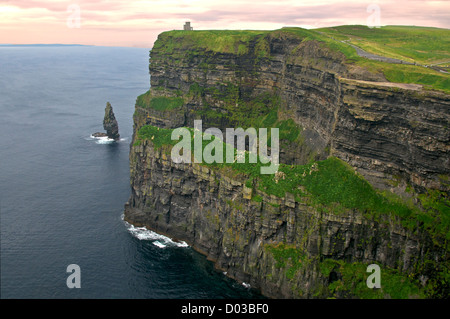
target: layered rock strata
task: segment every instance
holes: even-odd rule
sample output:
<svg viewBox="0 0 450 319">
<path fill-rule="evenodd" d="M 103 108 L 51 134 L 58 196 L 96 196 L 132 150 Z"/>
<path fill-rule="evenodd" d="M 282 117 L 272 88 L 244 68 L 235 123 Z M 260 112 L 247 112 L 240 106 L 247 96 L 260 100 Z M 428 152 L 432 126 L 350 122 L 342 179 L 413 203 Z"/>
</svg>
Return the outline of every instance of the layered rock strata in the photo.
<svg viewBox="0 0 450 319">
<path fill-rule="evenodd" d="M 446 93 L 425 90 L 417 85 L 387 83 L 382 73 L 370 72 L 346 60 L 345 56 L 320 42 L 302 38 L 289 32 L 277 31 L 255 35 L 245 41 L 237 40 L 235 49 L 213 50 L 191 42 L 189 35 L 172 32 L 161 34 L 150 54 L 151 89 L 145 97 L 139 96 L 134 117 L 134 134 L 130 152 L 131 196 L 125 207 L 125 220 L 187 242 L 214 262 L 216 266 L 237 280 L 249 283 L 267 296 L 276 298 L 361 297 L 359 286 L 364 279 L 359 271 L 362 267 L 372 263 L 380 264 L 390 280 L 410 281 L 419 288 L 405 297 L 417 297 L 424 288 L 430 296 L 448 296 L 448 283 L 437 285 L 449 263 L 447 238 L 436 236 L 418 222 L 413 228 L 405 226 L 400 217 L 390 214 L 382 214 L 375 218 L 362 209 L 355 208 L 333 211 L 332 203 L 325 209 L 286 192 L 283 196 L 274 196 L 246 183 L 248 176 L 226 169 L 216 169 L 200 164 L 175 164 L 170 157 L 170 145 L 156 146 L 151 139 L 139 138 L 139 131 L 145 124 L 167 129 L 185 126 L 192 127 L 194 119 L 202 119 L 204 129 L 213 126 L 223 129 L 256 122 L 244 121 L 245 117 L 261 118 L 261 123 L 268 123 L 272 113 L 281 127 L 292 120 L 299 134 L 291 138 L 287 135 L 281 144 L 281 162 L 290 165 L 298 165 L 332 156 L 346 162 L 378 189 L 412 198 L 410 205 L 421 204 L 412 194 L 434 191 L 444 196 L 448 193 L 450 98 Z M 385 290 L 380 297 L 394 297 Z M 156 104 L 158 97 L 167 104 Z"/>
</svg>

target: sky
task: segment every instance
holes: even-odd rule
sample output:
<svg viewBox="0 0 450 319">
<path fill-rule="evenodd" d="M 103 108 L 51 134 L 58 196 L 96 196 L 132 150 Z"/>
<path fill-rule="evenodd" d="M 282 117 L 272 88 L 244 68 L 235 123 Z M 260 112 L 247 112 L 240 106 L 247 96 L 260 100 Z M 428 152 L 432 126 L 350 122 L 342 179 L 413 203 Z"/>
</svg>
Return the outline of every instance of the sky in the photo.
<svg viewBox="0 0 450 319">
<path fill-rule="evenodd" d="M 242 0 L 91 0 L 0 0 L 0 43 L 21 44 L 50 43 L 137 47 L 151 48 L 159 33 L 169 30 L 182 29 L 185 21 L 190 21 L 195 30 L 220 29 L 239 29 L 272 30 L 288 26 L 295 26 L 309 29 L 349 24 L 357 24 L 373 26 L 381 25 L 411 25 L 450 28 L 450 0 L 440 1 L 416 0 L 346 0 L 260 0 L 256 1 Z"/>
</svg>

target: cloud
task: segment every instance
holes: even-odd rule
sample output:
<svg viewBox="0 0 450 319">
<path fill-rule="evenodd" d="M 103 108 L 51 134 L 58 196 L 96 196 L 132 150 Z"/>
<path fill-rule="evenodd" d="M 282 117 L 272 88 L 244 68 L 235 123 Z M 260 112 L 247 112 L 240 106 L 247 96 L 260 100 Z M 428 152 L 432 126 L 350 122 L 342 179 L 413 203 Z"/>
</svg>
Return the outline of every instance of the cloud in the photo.
<svg viewBox="0 0 450 319">
<path fill-rule="evenodd" d="M 381 0 L 362 1 L 350 0 L 346 1 L 336 0 L 261 0 L 257 2 L 244 0 L 222 0 L 218 1 L 206 0 L 77 0 L 70 1 L 50 0 L 6 0 L 0 2 L 0 28 L 13 32 L 1 32 L 0 43 L 34 43 L 39 40 L 65 43 L 76 40 L 92 44 L 130 45 L 134 43 L 152 43 L 159 33 L 165 30 L 180 29 L 185 21 L 191 21 L 195 29 L 275 29 L 285 26 L 298 26 L 312 28 L 348 24 L 366 24 L 368 15 L 367 6 L 373 2 L 380 7 L 380 21 L 382 25 L 396 24 L 432 26 L 450 28 L 450 1 L 414 0 L 399 0 L 395 1 Z M 70 4 L 77 4 L 80 9 L 81 26 L 78 30 L 68 29 L 66 22 L 72 12 L 67 10 Z M 50 30 L 52 34 L 42 34 Z"/>
<path fill-rule="evenodd" d="M 199 13 L 188 15 L 195 22 L 204 23 L 222 21 L 238 21 L 276 23 L 286 25 L 306 24 L 311 25 L 326 26 L 331 21 L 341 24 L 365 24 L 370 13 L 366 12 L 368 4 L 363 2 L 333 2 L 328 4 L 310 5 L 306 6 L 298 5 L 288 7 L 281 0 L 279 4 L 272 3 L 270 4 L 254 6 L 250 10 L 242 8 L 238 6 L 227 6 L 226 9 L 214 9 Z M 396 24 L 400 20 L 413 24 L 424 23 L 424 25 L 434 25 L 444 27 L 450 27 L 450 4 L 441 2 L 442 7 L 427 1 L 414 1 L 416 5 L 411 5 L 411 1 L 398 1 L 396 2 L 387 2 L 379 4 L 381 20 L 386 22 L 382 24 Z M 449 10 L 442 10 L 445 6 Z"/>
</svg>

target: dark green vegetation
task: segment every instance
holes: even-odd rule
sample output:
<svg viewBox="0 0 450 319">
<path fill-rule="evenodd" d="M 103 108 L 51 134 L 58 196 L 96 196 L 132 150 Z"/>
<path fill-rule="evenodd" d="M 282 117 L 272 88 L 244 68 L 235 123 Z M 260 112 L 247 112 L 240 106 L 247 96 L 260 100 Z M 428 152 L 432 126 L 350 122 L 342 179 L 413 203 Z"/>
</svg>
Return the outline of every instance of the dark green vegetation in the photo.
<svg viewBox="0 0 450 319">
<path fill-rule="evenodd" d="M 150 108 L 161 111 L 165 110 L 169 110 L 181 107 L 184 102 L 183 98 L 179 97 L 166 97 L 162 96 L 154 97 L 151 94 L 149 90 L 147 92 L 137 97 L 136 105 L 143 108 Z"/>
<path fill-rule="evenodd" d="M 239 94 L 239 87 L 233 84 L 223 85 L 218 84 L 218 87 L 202 88 L 196 83 L 191 86 L 190 93 L 196 98 L 202 100 L 203 108 L 197 112 L 200 116 L 215 120 L 217 124 L 224 120 L 232 126 L 246 129 L 250 127 L 257 129 L 262 128 L 279 128 L 279 136 L 281 141 L 290 142 L 299 142 L 300 132 L 300 127 L 294 123 L 292 119 L 282 120 L 278 119 L 278 113 L 280 105 L 280 99 L 278 95 L 267 93 L 261 94 L 249 100 L 242 99 Z M 205 98 L 206 95 L 210 96 L 215 100 L 219 100 L 223 102 L 222 108 L 228 111 L 225 113 L 215 111 L 208 105 L 208 101 Z M 268 133 L 270 138 L 270 130 Z"/>
<path fill-rule="evenodd" d="M 283 243 L 279 243 L 275 245 L 266 245 L 265 249 L 271 253 L 276 262 L 275 267 L 285 269 L 287 278 L 292 279 L 295 275 L 305 264 L 309 262 L 305 253 L 299 249 L 292 245 L 288 245 Z"/>
<path fill-rule="evenodd" d="M 320 285 L 316 288 L 316 294 L 342 298 L 351 297 L 356 297 L 366 299 L 383 299 L 387 298 L 398 299 L 423 298 L 426 297 L 426 292 L 414 277 L 402 273 L 395 269 L 384 267 L 380 269 L 382 275 L 381 288 L 371 289 L 367 289 L 366 280 L 369 274 L 367 271 L 368 264 L 357 262 L 350 263 L 342 260 L 324 259 L 317 264 L 320 272 L 325 278 L 329 278 L 329 285 L 325 287 Z M 295 246 L 282 243 L 266 245 L 265 250 L 271 253 L 275 261 L 275 267 L 284 270 L 286 278 L 291 280 L 303 269 L 307 267 L 311 264 L 312 259 L 308 258 L 305 252 Z"/>
<path fill-rule="evenodd" d="M 280 104 L 279 95 L 266 93 L 258 96 L 250 100 L 244 100 L 239 95 L 239 87 L 230 83 L 224 85 L 220 83 L 215 87 L 202 88 L 197 82 L 191 85 L 187 98 L 202 100 L 203 108 L 190 111 L 197 114 L 199 118 L 207 118 L 210 124 L 216 124 L 218 127 L 222 121 L 226 121 L 229 125 L 245 129 L 252 127 L 257 130 L 260 128 L 279 128 L 279 136 L 281 141 L 287 143 L 292 142 L 301 143 L 300 127 L 291 119 L 281 120 L 277 117 Z M 151 90 L 137 97 L 136 105 L 146 109 L 150 108 L 160 111 L 179 109 L 184 105 L 184 98 L 180 96 L 172 97 L 159 96 L 155 97 L 151 95 Z M 223 102 L 222 108 L 229 112 L 224 113 L 215 111 L 207 102 L 206 95 L 215 100 L 219 100 Z M 270 147 L 270 129 L 269 131 L 269 145 Z"/>
<path fill-rule="evenodd" d="M 364 299 L 383 299 L 387 298 L 398 299 L 423 298 L 426 297 L 425 291 L 420 286 L 417 280 L 398 271 L 387 267 L 382 267 L 380 271 L 382 275 L 381 288 L 367 289 L 366 283 L 366 279 L 368 275 L 366 271 L 368 265 L 359 262 L 351 263 L 347 263 L 341 260 L 324 259 L 319 265 L 320 270 L 323 275 L 329 277 L 332 272 L 339 274 L 339 279 L 337 278 L 329 284 L 327 288 L 332 295 L 351 296 L 357 296 Z"/>
<path fill-rule="evenodd" d="M 149 125 L 144 125 L 146 126 L 141 127 L 138 132 L 136 140 L 134 145 L 139 145 L 142 140 L 148 140 L 152 142 L 156 148 L 160 148 L 164 145 L 174 145 L 178 142 L 171 139 L 172 130 L 164 129 Z"/>
<path fill-rule="evenodd" d="M 212 30 L 187 32 L 178 30 L 170 31 L 160 34 L 160 39 L 171 38 L 177 39 L 177 41 L 156 41 L 154 48 L 162 52 L 172 54 L 177 53 L 176 50 L 181 49 L 195 50 L 197 48 L 202 48 L 213 52 L 230 53 L 244 54 L 248 52 L 248 43 L 253 37 L 266 34 L 268 31 L 235 30 Z"/>
</svg>

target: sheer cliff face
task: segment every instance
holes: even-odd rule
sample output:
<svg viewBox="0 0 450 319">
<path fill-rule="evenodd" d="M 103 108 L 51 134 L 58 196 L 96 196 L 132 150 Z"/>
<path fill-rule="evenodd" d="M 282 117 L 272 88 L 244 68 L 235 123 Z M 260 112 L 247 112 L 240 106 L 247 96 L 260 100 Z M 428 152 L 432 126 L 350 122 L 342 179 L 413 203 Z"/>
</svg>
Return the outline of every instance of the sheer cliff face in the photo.
<svg viewBox="0 0 450 319">
<path fill-rule="evenodd" d="M 225 172 L 217 172 L 199 164 L 176 164 L 172 162 L 167 148 L 155 149 L 150 141 L 145 141 L 141 144 L 133 146 L 131 152 L 132 195 L 126 206 L 125 219 L 138 226 L 145 226 L 155 231 L 186 242 L 214 262 L 215 266 L 240 282 L 246 282 L 271 298 L 360 297 L 357 293 L 345 290 L 332 294 L 327 287 L 348 272 L 358 271 L 360 277 L 350 277 L 343 285 L 365 285 L 365 266 L 376 262 L 387 273 L 394 269 L 403 273 L 405 278 L 386 279 L 386 283 L 392 280 L 399 281 L 406 280 L 420 269 L 419 278 L 424 282 L 435 280 L 435 269 L 424 269 L 430 260 L 440 263 L 449 261 L 447 253 L 442 247 L 436 246 L 426 232 L 412 233 L 391 220 L 375 221 L 356 211 L 337 214 L 322 211 L 300 202 L 288 193 L 284 199 L 245 187 L 245 179 L 229 175 Z M 384 291 L 381 297 L 400 298 Z M 412 292 L 404 297 L 420 297 L 419 293 Z M 255 196 L 260 196 L 261 200 L 255 200 Z M 346 262 L 344 266 L 338 262 Z"/>
<path fill-rule="evenodd" d="M 419 227 L 412 231 L 390 216 L 376 218 L 368 217 L 364 210 L 348 209 L 338 214 L 304 202 L 288 192 L 281 198 L 246 185 L 246 176 L 226 170 L 215 170 L 200 164 L 178 164 L 171 162 L 169 146 L 156 147 L 150 139 L 138 140 L 138 131 L 144 124 L 163 128 L 192 127 L 194 119 L 203 119 L 203 129 L 213 126 L 222 129 L 246 124 L 242 117 L 263 117 L 275 111 L 278 121 L 293 120 L 300 135 L 296 138 L 282 140 L 280 158 L 282 163 L 295 165 L 334 156 L 348 163 L 376 187 L 408 196 L 408 187 L 419 191 L 430 188 L 448 192 L 450 97 L 442 93 L 421 90 L 415 86 L 386 84 L 383 76 L 347 63 L 343 54 L 329 49 L 322 43 L 304 40 L 288 32 L 279 31 L 256 35 L 219 50 L 202 47 L 189 39 L 188 34 L 166 33 L 161 35 L 151 53 L 150 69 L 151 81 L 151 98 L 180 98 L 183 102 L 175 108 L 155 108 L 137 103 L 134 118 L 134 136 L 130 152 L 131 197 L 125 208 L 125 219 L 187 242 L 205 255 L 230 276 L 258 288 L 267 296 L 284 298 L 340 296 L 345 297 L 358 295 L 355 289 L 362 277 L 352 277 L 353 283 L 349 283 L 348 273 L 370 263 L 377 263 L 390 271 L 395 268 L 399 276 L 409 276 L 425 286 L 438 280 L 442 268 L 429 265 L 448 264 L 448 245 Z M 420 292 L 412 292 L 408 297 L 415 296 Z"/>
<path fill-rule="evenodd" d="M 377 182 L 376 186 L 383 187 L 383 179 L 397 177 L 419 188 L 434 188 L 448 191 L 448 185 L 442 177 L 448 175 L 450 166 L 449 157 L 450 147 L 449 143 L 450 133 L 448 129 L 450 104 L 449 96 L 444 94 L 419 91 L 412 89 L 405 90 L 401 89 L 392 91 L 389 87 L 380 86 L 354 81 L 344 81 L 342 87 L 343 104 L 338 112 L 337 121 L 332 139 L 333 150 L 334 154 L 352 165 L 360 169 L 362 173 L 368 177 L 380 176 L 371 180 Z"/>
<path fill-rule="evenodd" d="M 407 183 L 417 187 L 448 189 L 448 185 L 442 185 L 449 172 L 450 133 L 448 129 L 450 102 L 447 94 L 419 90 L 413 85 L 386 86 L 382 75 L 369 73 L 351 64 L 344 64 L 344 55 L 332 51 L 315 41 L 305 41 L 285 33 L 275 33 L 260 37 L 248 42 L 248 52 L 241 55 L 237 54 L 206 51 L 190 48 L 173 48 L 169 53 L 165 52 L 163 42 L 162 50 L 152 50 L 150 69 L 152 94 L 188 94 L 194 82 L 205 88 L 216 88 L 233 84 L 239 88 L 239 98 L 246 101 L 265 93 L 276 94 L 282 101 L 278 113 L 280 118 L 291 118 L 304 129 L 305 142 L 311 151 L 324 155 L 332 154 L 348 162 L 380 187 L 389 187 L 389 181 L 399 177 Z M 193 98 L 186 103 L 184 116 L 175 121 L 165 117 L 166 127 L 192 126 L 193 117 L 198 118 L 198 114 L 192 114 L 192 110 L 199 110 L 207 104 L 214 112 L 230 112 L 223 104 L 223 100 L 212 95 L 207 95 L 200 99 Z M 286 148 L 281 160 L 288 163 L 301 163 L 304 157 L 293 149 Z M 203 116 L 205 124 L 222 128 L 235 126 L 227 121 L 216 123 L 213 119 Z M 262 37 L 268 56 L 260 58 Z M 165 41 L 178 41 L 173 38 L 165 37 Z"/>
</svg>

